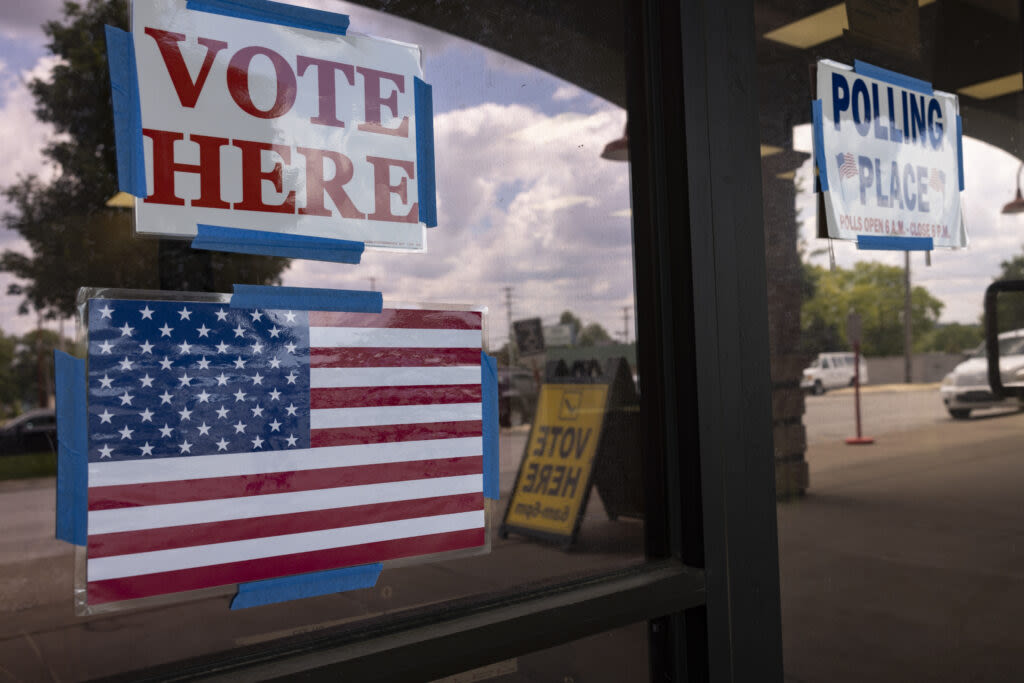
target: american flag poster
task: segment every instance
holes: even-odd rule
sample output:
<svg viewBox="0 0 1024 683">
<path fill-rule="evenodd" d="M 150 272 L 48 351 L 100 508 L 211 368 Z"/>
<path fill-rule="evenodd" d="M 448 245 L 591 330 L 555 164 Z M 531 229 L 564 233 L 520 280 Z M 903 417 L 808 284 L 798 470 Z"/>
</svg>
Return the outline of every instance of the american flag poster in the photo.
<svg viewBox="0 0 1024 683">
<path fill-rule="evenodd" d="M 380 313 L 240 309 L 209 302 L 90 298 L 87 312 L 88 498 L 85 586 L 88 606 L 445 552 L 487 549 L 483 476 L 483 429 L 481 378 L 482 314 L 480 310 L 431 310 L 407 307 L 386 308 Z"/>
</svg>

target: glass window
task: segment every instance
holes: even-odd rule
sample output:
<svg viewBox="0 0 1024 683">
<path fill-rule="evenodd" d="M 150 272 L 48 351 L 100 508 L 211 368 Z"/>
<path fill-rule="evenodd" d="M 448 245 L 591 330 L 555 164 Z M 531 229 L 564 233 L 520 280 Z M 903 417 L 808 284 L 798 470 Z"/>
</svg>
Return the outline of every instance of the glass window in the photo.
<svg viewBox="0 0 1024 683">
<path fill-rule="evenodd" d="M 769 303 L 784 656 L 787 680 L 1013 680 L 1018 666 L 1014 655 L 1024 644 L 1019 632 L 1003 627 L 1020 617 L 1024 586 L 1017 576 L 1018 557 L 1005 542 L 1024 530 L 1016 493 L 1024 482 L 1017 445 L 1024 422 L 1017 399 L 998 400 L 989 388 L 984 358 L 982 304 L 986 287 L 997 278 L 1021 278 L 1024 243 L 1019 204 L 1022 160 L 1021 21 L 1019 3 L 948 0 L 894 3 L 757 1 L 755 19 Z M 844 193 L 854 218 L 886 205 L 894 215 L 911 195 L 936 203 L 960 197 L 969 242 L 965 248 L 922 250 L 920 238 L 892 251 L 869 249 L 871 242 L 822 238 L 826 216 L 821 189 L 825 184 L 832 198 Z M 962 181 L 937 167 L 920 172 L 924 183 L 898 185 L 879 149 L 899 144 L 912 159 L 910 143 L 920 139 L 898 114 L 903 105 L 886 97 L 887 83 L 914 87 L 922 97 L 939 90 L 957 96 L 962 137 Z M 881 68 L 882 90 L 861 89 L 854 95 L 864 139 L 822 155 L 827 177 L 815 174 L 811 102 L 843 100 L 842 87 L 816 92 L 823 59 L 850 67 L 854 79 Z M 871 391 L 834 393 L 804 396 L 795 391 L 800 366 L 792 358 L 853 347 L 858 342 L 871 378 Z M 854 310 L 861 319 L 859 339 L 853 336 L 847 318 Z M 1016 340 L 1000 339 L 1001 353 L 1012 353 Z M 900 233 L 915 238 L 936 234 L 922 229 Z M 944 117 L 945 132 L 959 124 Z M 825 114 L 823 126 L 828 131 L 835 122 Z M 865 227 L 862 236 L 880 234 Z"/>
<path fill-rule="evenodd" d="M 508 40 L 520 32 L 522 17 L 507 7 L 491 14 L 467 5 L 459 9 L 401 8 L 398 17 L 342 2 L 327 9 L 351 15 L 351 30 L 421 45 L 425 75 L 433 87 L 439 218 L 424 256 L 367 251 L 358 266 L 192 251 L 185 242 L 134 238 L 131 211 L 116 205 L 117 186 L 102 24 L 127 25 L 123 0 L 95 0 L 78 8 L 39 7 L 19 22 L 5 22 L 0 126 L 20 151 L 3 178 L 6 249 L 0 265 L 7 294 L 0 312 L 0 360 L 0 407 L 10 416 L 54 403 L 52 351 L 83 352 L 73 330 L 76 292 L 81 286 L 224 293 L 240 282 L 379 291 L 387 301 L 487 305 L 484 346 L 498 361 L 501 380 L 500 499 L 489 503 L 489 552 L 471 557 L 444 557 L 416 563 L 388 563 L 373 588 L 230 612 L 233 588 L 192 594 L 184 601 L 82 618 L 72 616 L 73 547 L 54 539 L 55 442 L 33 445 L 34 469 L 0 472 L 0 514 L 14 531 L 3 542 L 0 584 L 7 637 L 0 649 L 0 665 L 12 678 L 74 680 L 103 676 L 331 629 L 358 631 L 366 621 L 471 599 L 575 581 L 645 564 L 651 539 L 667 533 L 662 519 L 646 517 L 639 428 L 640 405 L 633 381 L 609 387 L 607 425 L 588 498 L 586 473 L 578 480 L 580 511 L 571 540 L 501 528 L 517 480 L 544 482 L 550 496 L 558 488 L 556 467 L 527 470 L 529 454 L 545 451 L 542 420 L 558 414 L 559 404 L 540 385 L 588 386 L 596 372 L 621 367 L 627 381 L 659 369 L 637 365 L 630 168 L 625 161 L 626 88 L 620 7 L 592 16 L 581 5 L 565 13 L 545 8 L 533 20 L 546 28 L 527 40 Z M 594 636 L 567 661 L 558 653 L 522 659 L 527 675 L 578 681 L 600 671 L 606 681 L 645 675 L 645 634 L 639 625 L 626 634 Z M 568 326 L 568 340 L 540 355 L 524 356 L 513 343 L 512 321 L 534 317 L 547 326 Z M 630 665 L 616 654 L 627 642 Z"/>
</svg>

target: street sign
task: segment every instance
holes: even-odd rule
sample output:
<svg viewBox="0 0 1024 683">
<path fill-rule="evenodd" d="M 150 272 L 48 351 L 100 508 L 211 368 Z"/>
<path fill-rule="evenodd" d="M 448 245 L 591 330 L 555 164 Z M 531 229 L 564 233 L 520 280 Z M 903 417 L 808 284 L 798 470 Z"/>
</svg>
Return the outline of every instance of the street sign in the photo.
<svg viewBox="0 0 1024 683">
<path fill-rule="evenodd" d="M 850 311 L 847 317 L 846 329 L 848 342 L 852 345 L 856 345 L 860 344 L 862 335 L 862 323 L 860 315 L 854 311 Z"/>
<path fill-rule="evenodd" d="M 433 175 L 432 156 L 428 167 L 418 153 L 429 114 L 418 119 L 417 80 L 423 77 L 419 47 L 358 35 L 342 35 L 272 22 L 232 10 L 229 17 L 184 0 L 133 1 L 131 33 L 137 76 L 146 180 L 134 209 L 138 234 L 195 238 L 198 224 L 283 234 L 363 242 L 367 247 L 418 252 L 426 249 L 418 182 Z"/>
<path fill-rule="evenodd" d="M 573 346 L 574 341 L 573 328 L 570 324 L 559 324 L 543 327 L 544 342 L 547 347 L 568 347 Z"/>
<path fill-rule="evenodd" d="M 813 104 L 815 162 L 822 193 L 828 237 L 850 240 L 865 238 L 930 238 L 934 247 L 965 247 L 967 242 L 959 194 L 963 187 L 961 128 L 957 97 L 952 94 L 933 90 L 931 84 L 858 62 L 855 69 L 826 59 L 817 64 L 817 99 Z"/>
<path fill-rule="evenodd" d="M 542 323 L 540 318 L 532 318 L 513 322 L 513 327 L 516 343 L 520 356 L 525 357 L 545 353 L 545 341 Z"/>
<path fill-rule="evenodd" d="M 195 295 L 197 300 L 95 298 L 88 301 L 87 448 L 87 557 L 76 584 L 90 606 L 238 583 L 448 552 L 483 552 L 488 548 L 484 487 L 484 426 L 481 366 L 481 311 L 386 307 L 379 313 L 234 308 L 216 295 Z"/>
<path fill-rule="evenodd" d="M 542 536 L 572 538 L 588 494 L 604 418 L 609 389 L 608 384 L 543 384 L 541 390 L 536 413 L 513 493 L 508 505 L 505 521 L 505 528 L 515 531 L 539 532 Z"/>
</svg>

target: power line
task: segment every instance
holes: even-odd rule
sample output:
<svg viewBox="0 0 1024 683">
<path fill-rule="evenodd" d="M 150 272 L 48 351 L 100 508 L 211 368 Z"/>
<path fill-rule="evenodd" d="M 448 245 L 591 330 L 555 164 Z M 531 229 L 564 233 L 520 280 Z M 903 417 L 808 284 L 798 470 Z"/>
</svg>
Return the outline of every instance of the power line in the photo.
<svg viewBox="0 0 1024 683">
<path fill-rule="evenodd" d="M 515 347 L 514 332 L 512 322 L 512 298 L 513 286 L 504 286 L 508 331 L 508 344 L 509 366 L 513 365 L 515 361 Z"/>
</svg>

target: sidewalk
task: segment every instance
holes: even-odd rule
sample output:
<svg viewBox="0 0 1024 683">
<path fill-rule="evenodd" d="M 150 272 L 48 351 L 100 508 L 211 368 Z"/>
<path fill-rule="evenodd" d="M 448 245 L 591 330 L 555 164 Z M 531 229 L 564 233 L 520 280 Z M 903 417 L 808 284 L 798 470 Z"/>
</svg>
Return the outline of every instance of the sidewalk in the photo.
<svg viewBox="0 0 1024 683">
<path fill-rule="evenodd" d="M 937 681 L 1018 681 L 1024 632 L 1018 625 L 1024 613 L 1024 413 L 959 422 L 945 421 L 907 432 L 882 434 L 872 446 L 851 447 L 837 439 L 810 447 L 811 488 L 804 498 L 777 505 L 784 651 L 788 682 Z M 289 604 L 230 613 L 227 596 L 104 617 L 79 618 L 72 615 L 70 550 L 62 544 L 38 547 L 38 556 L 23 565 L 14 560 L 0 607 L 0 667 L 15 680 L 70 680 L 109 673 L 329 627 L 414 604 L 431 603 L 571 574 L 584 574 L 642 561 L 642 525 L 635 521 L 609 522 L 593 495 L 577 546 L 570 552 L 514 536 L 505 541 L 495 538 L 491 555 L 386 570 L 377 588 Z M 535 656 L 553 658 L 535 680 L 548 680 L 552 670 L 575 680 L 621 681 L 645 667 L 646 637 L 642 626 L 623 635 L 518 658 L 521 673 Z M 492 525 L 499 523 L 525 434 L 517 434 L 503 454 L 502 501 L 493 508 Z M 51 504 L 53 479 L 15 484 L 2 495 L 29 495 L 40 505 Z M 8 561 L 48 520 L 37 519 L 19 533 L 8 523 Z M 617 652 L 614 661 L 595 656 L 603 652 Z"/>
<path fill-rule="evenodd" d="M 937 382 L 933 383 L 902 383 L 880 384 L 867 384 L 860 387 L 861 394 L 880 393 L 895 393 L 936 390 L 940 387 L 940 383 Z M 831 390 L 827 393 L 830 395 L 846 395 L 855 393 L 854 387 L 843 387 L 845 388 Z"/>
<path fill-rule="evenodd" d="M 805 498 L 778 506 L 784 651 L 787 681 L 1019 681 L 1024 632 L 1019 625 L 1024 612 L 1024 456 L 1024 414 L 1013 414 L 960 422 L 947 422 L 904 433 L 882 435 L 873 446 L 848 446 L 838 441 L 809 448 L 811 487 Z"/>
</svg>

